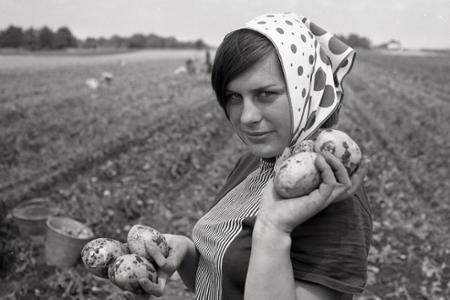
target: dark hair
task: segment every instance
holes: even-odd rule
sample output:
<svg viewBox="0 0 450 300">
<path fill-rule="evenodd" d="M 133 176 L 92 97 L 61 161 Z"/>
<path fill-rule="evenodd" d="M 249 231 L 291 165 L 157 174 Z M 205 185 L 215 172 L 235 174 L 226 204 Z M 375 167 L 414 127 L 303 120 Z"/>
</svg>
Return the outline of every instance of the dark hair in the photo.
<svg viewBox="0 0 450 300">
<path fill-rule="evenodd" d="M 225 91 L 229 82 L 252 67 L 256 63 L 266 57 L 275 50 L 271 42 L 263 35 L 255 31 L 247 29 L 240 29 L 227 34 L 216 52 L 211 75 L 211 82 L 220 106 L 226 111 L 226 102 Z"/>
</svg>

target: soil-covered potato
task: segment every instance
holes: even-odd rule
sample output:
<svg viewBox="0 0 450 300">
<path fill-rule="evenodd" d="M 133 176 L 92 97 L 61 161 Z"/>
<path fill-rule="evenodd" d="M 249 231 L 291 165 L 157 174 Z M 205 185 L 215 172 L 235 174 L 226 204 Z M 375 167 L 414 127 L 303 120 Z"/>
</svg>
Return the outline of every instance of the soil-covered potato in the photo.
<svg viewBox="0 0 450 300">
<path fill-rule="evenodd" d="M 312 152 L 300 152 L 293 155 L 288 158 L 281 164 L 279 169 L 274 178 L 274 187 L 276 191 L 281 197 L 286 198 L 300 197 L 309 193 L 318 187 L 320 183 L 320 174 L 315 165 L 315 161 L 319 154 Z"/>
<path fill-rule="evenodd" d="M 89 272 L 99 277 L 108 278 L 108 265 L 114 262 L 118 257 L 129 253 L 127 245 L 116 240 L 105 238 L 98 238 L 87 243 L 83 248 L 81 252 L 82 261 Z"/>
<path fill-rule="evenodd" d="M 153 247 L 160 250 L 164 257 L 167 257 L 169 252 L 169 247 L 167 242 L 164 236 L 160 232 L 153 228 L 149 226 L 141 225 L 134 225 L 128 233 L 127 239 L 127 243 L 129 248 L 131 252 L 147 258 L 152 261 L 151 257 L 148 257 L 145 244 L 148 247 Z"/>
<path fill-rule="evenodd" d="M 274 168 L 275 173 L 277 173 L 279 170 L 282 164 L 286 159 L 292 155 L 292 150 L 288 147 L 286 147 L 280 156 L 281 157 L 278 157 L 275 163 Z"/>
<path fill-rule="evenodd" d="M 301 152 L 314 152 L 315 146 L 315 141 L 313 140 L 305 140 L 301 142 L 293 147 L 292 154 L 295 154 Z"/>
<path fill-rule="evenodd" d="M 343 164 L 346 168 L 350 176 L 353 173 L 359 165 L 362 158 L 362 154 L 360 149 L 356 142 L 347 134 L 341 131 L 334 129 L 327 129 L 320 132 L 317 137 L 315 143 L 315 151 L 318 152 L 327 151 L 331 153 L 339 159 Z"/>
<path fill-rule="evenodd" d="M 153 265 L 145 258 L 136 254 L 127 254 L 117 258 L 114 263 L 110 264 L 108 271 L 108 276 L 112 283 L 113 283 L 122 289 L 138 294 L 144 293 L 138 281 L 142 278 L 147 278 L 156 284 L 158 281 L 157 273 Z"/>
</svg>

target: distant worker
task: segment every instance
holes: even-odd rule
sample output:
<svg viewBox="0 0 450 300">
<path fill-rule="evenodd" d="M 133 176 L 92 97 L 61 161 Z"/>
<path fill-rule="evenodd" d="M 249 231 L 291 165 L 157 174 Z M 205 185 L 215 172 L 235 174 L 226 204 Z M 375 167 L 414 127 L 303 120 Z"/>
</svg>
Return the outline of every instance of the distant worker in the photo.
<svg viewBox="0 0 450 300">
<path fill-rule="evenodd" d="M 206 58 L 205 62 L 206 66 L 206 73 L 211 73 L 212 69 L 212 65 L 210 52 L 207 48 L 206 53 Z"/>
<path fill-rule="evenodd" d="M 113 74 L 109 72 L 103 72 L 102 74 L 102 78 L 104 82 L 108 85 L 112 83 L 113 78 Z"/>
<path fill-rule="evenodd" d="M 188 59 L 187 59 L 185 63 L 186 65 L 186 67 L 188 74 L 195 74 L 196 72 L 196 67 L 193 60 L 190 58 Z"/>
</svg>

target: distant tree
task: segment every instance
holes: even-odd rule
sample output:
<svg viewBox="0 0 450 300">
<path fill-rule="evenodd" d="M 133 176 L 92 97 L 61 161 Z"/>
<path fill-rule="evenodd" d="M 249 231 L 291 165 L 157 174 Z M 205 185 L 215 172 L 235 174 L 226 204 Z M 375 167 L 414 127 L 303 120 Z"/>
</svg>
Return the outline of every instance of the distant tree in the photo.
<svg viewBox="0 0 450 300">
<path fill-rule="evenodd" d="M 9 47 L 18 48 L 22 46 L 23 39 L 23 35 L 22 28 L 20 27 L 13 26 L 11 25 L 3 32 L 1 40 L 1 47 Z"/>
<path fill-rule="evenodd" d="M 95 38 L 89 37 L 83 42 L 85 43 L 82 43 L 82 46 L 85 48 L 97 48 L 98 44 L 97 45 L 97 40 Z"/>
<path fill-rule="evenodd" d="M 127 47 L 128 43 L 126 38 L 123 38 L 117 35 L 113 35 L 109 40 L 108 43 L 110 47 L 120 48 L 125 47 Z"/>
<path fill-rule="evenodd" d="M 167 37 L 169 38 L 164 38 L 163 41 L 163 47 L 166 48 L 177 48 L 178 41 L 173 37 Z"/>
<path fill-rule="evenodd" d="M 130 38 L 128 42 L 128 47 L 131 48 L 145 48 L 147 44 L 146 41 L 146 37 L 142 34 L 133 34 Z"/>
<path fill-rule="evenodd" d="M 56 32 L 54 35 L 53 48 L 60 49 L 62 49 L 70 47 L 75 47 L 77 46 L 76 41 L 69 28 L 65 27 L 60 27 Z"/>
<path fill-rule="evenodd" d="M 24 48 L 31 50 L 35 50 L 38 49 L 39 45 L 39 35 L 38 37 L 39 32 L 38 31 L 31 27 L 30 28 L 24 31 L 23 34 L 23 40 L 22 44 Z"/>
<path fill-rule="evenodd" d="M 107 47 L 109 42 L 108 39 L 104 38 L 105 37 L 101 37 L 97 39 L 97 46 L 100 47 Z"/>
<path fill-rule="evenodd" d="M 206 48 L 206 44 L 202 41 L 204 40 L 199 39 L 195 41 L 194 44 L 195 48 L 198 49 L 202 49 Z"/>
<path fill-rule="evenodd" d="M 363 48 L 367 49 L 371 47 L 371 42 L 368 38 L 359 36 L 356 34 L 353 33 L 348 36 L 347 41 L 350 46 L 357 48 Z"/>
<path fill-rule="evenodd" d="M 164 38 L 158 36 L 154 34 L 150 34 L 146 36 L 146 45 L 151 48 L 162 48 L 166 46 Z"/>
<path fill-rule="evenodd" d="M 50 29 L 47 27 L 45 26 L 41 28 L 38 35 L 38 43 L 39 41 L 38 48 L 41 49 L 52 49 L 54 48 L 55 36 L 54 32 Z"/>
</svg>

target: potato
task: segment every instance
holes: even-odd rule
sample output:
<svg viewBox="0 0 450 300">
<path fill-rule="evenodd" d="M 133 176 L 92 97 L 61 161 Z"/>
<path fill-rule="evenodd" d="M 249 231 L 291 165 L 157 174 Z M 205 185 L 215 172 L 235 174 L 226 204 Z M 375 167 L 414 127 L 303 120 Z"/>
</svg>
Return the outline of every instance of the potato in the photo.
<svg viewBox="0 0 450 300">
<path fill-rule="evenodd" d="M 302 196 L 308 194 L 319 186 L 320 182 L 320 174 L 315 165 L 315 161 L 319 154 L 312 152 L 299 152 L 286 159 L 280 166 L 279 171 L 275 174 L 274 183 L 274 187 L 279 196 L 286 198 L 290 198 Z"/>
<path fill-rule="evenodd" d="M 87 243 L 83 248 L 81 252 L 82 261 L 89 272 L 99 277 L 108 278 L 108 265 L 114 262 L 118 257 L 129 253 L 127 245 L 116 240 L 105 238 L 98 238 Z"/>
<path fill-rule="evenodd" d="M 314 146 L 315 142 L 312 140 L 305 140 L 300 143 L 296 145 L 294 145 L 292 149 L 288 147 L 284 149 L 283 153 L 280 156 L 276 161 L 275 163 L 274 170 L 276 174 L 279 170 L 283 162 L 288 158 L 294 154 L 301 152 L 314 152 Z"/>
<path fill-rule="evenodd" d="M 334 129 L 327 129 L 319 132 L 314 140 L 305 140 L 296 145 L 291 149 L 287 148 L 277 160 L 274 170 L 275 170 L 274 187 L 276 191 L 281 197 L 286 198 L 300 197 L 309 193 L 318 187 L 320 183 L 320 172 L 315 168 L 314 162 L 320 152 L 326 151 L 331 153 L 339 159 L 345 167 L 350 176 L 354 172 L 361 162 L 362 156 L 361 151 L 357 144 L 344 132 Z"/>
<path fill-rule="evenodd" d="M 316 152 L 327 151 L 335 155 L 343 164 L 346 168 L 350 176 L 354 172 L 361 162 L 362 156 L 361 150 L 357 144 L 350 136 L 343 132 L 335 129 L 327 129 L 320 132 L 316 139 L 315 145 L 314 147 Z"/>
<path fill-rule="evenodd" d="M 315 146 L 315 141 L 311 140 L 305 140 L 301 142 L 293 147 L 292 154 L 295 154 L 301 152 L 314 152 Z"/>
<path fill-rule="evenodd" d="M 292 155 L 292 152 L 290 148 L 288 147 L 284 149 L 284 150 L 280 156 L 276 161 L 274 166 L 274 170 L 276 174 L 279 170 L 282 164 L 286 159 Z"/>
<path fill-rule="evenodd" d="M 144 292 L 138 281 L 142 278 L 147 278 L 156 284 L 158 281 L 157 273 L 153 265 L 145 258 L 136 254 L 127 254 L 117 258 L 114 263 L 111 264 L 108 269 L 108 276 L 112 283 L 124 290 L 130 291 L 137 294 L 143 294 Z"/>
<path fill-rule="evenodd" d="M 147 246 L 154 247 L 160 250 L 164 257 L 167 257 L 169 252 L 169 247 L 166 240 L 162 234 L 155 229 L 149 226 L 141 225 L 135 225 L 128 231 L 127 242 L 128 246 L 131 252 L 147 258 L 154 262 L 147 254 L 145 243 L 147 243 Z"/>
</svg>

